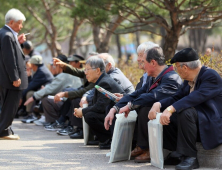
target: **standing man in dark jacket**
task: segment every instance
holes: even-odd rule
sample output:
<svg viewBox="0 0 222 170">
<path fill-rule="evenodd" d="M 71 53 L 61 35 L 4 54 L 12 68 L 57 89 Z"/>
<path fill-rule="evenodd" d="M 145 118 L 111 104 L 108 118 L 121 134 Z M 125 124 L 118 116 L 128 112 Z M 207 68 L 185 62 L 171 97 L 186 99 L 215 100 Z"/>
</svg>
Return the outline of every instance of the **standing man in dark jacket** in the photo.
<svg viewBox="0 0 222 170">
<path fill-rule="evenodd" d="M 166 149 L 177 152 L 178 160 L 183 160 L 181 163 L 178 161 L 177 170 L 195 169 L 199 167 L 199 164 L 197 158 L 197 153 L 196 142 L 200 140 L 205 150 L 212 149 L 222 144 L 222 80 L 219 74 L 214 70 L 201 65 L 198 54 L 191 48 L 186 48 L 177 53 L 171 60 L 171 63 L 175 63 L 175 69 L 184 81 L 181 88 L 177 93 L 170 97 L 162 100 L 154 104 L 149 114 L 149 119 L 156 119 L 156 112 L 160 112 L 160 107 L 163 112 L 160 118 L 160 122 L 163 126 L 163 145 Z M 178 123 L 178 130 L 169 128 L 170 125 Z M 173 156 L 166 160 L 168 163 Z"/>
<path fill-rule="evenodd" d="M 19 139 L 19 136 L 15 136 L 14 133 L 10 127 L 17 110 L 22 92 L 22 90 L 26 88 L 28 83 L 25 66 L 25 57 L 21 48 L 20 44 L 24 42 L 26 38 L 23 33 L 18 37 L 18 33 L 23 27 L 23 23 L 26 19 L 24 15 L 20 11 L 16 9 L 11 9 L 6 13 L 5 17 L 5 21 L 6 25 L 0 30 L 0 85 L 0 94 L 2 109 L 0 116 L 0 139 L 15 139 L 13 140 Z"/>
<path fill-rule="evenodd" d="M 101 93 L 95 90 L 95 94 L 93 99 L 93 103 L 92 105 L 82 109 L 83 108 L 76 108 L 74 111 L 75 116 L 80 118 L 84 116 L 86 122 L 90 127 L 93 132 L 98 138 L 100 142 L 99 146 L 101 150 L 102 149 L 106 149 L 110 148 L 111 138 L 111 133 L 110 131 L 106 131 L 103 125 L 105 116 L 106 107 L 113 102 L 104 95 Z M 95 85 L 98 85 L 112 93 L 124 93 L 123 89 L 119 86 L 115 80 L 105 73 L 105 66 L 104 61 L 100 58 L 96 56 L 89 58 L 86 63 L 85 71 L 86 77 L 89 82 L 95 83 Z"/>
</svg>

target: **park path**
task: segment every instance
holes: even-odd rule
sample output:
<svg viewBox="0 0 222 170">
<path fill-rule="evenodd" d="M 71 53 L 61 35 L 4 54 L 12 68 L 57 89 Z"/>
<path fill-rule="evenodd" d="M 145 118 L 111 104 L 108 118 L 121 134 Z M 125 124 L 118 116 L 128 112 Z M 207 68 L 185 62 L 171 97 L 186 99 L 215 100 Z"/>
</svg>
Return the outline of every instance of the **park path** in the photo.
<svg viewBox="0 0 222 170">
<path fill-rule="evenodd" d="M 138 164 L 131 161 L 126 161 L 108 164 L 109 158 L 105 157 L 105 155 L 109 150 L 101 150 L 96 146 L 84 146 L 82 138 L 77 140 L 71 139 L 67 136 L 60 136 L 56 134 L 56 132 L 45 131 L 42 126 L 37 126 L 33 124 L 27 124 L 21 123 L 20 119 L 16 119 L 13 123 L 12 127 L 15 133 L 19 135 L 21 139 L 17 141 L 9 140 L 0 140 L 0 170 L 46 170 L 50 169 L 55 170 L 67 170 L 71 169 L 76 170 L 119 170 L 146 170 L 157 169 L 148 163 Z M 167 166 L 166 169 L 174 169 L 171 165 L 171 167 Z"/>
</svg>

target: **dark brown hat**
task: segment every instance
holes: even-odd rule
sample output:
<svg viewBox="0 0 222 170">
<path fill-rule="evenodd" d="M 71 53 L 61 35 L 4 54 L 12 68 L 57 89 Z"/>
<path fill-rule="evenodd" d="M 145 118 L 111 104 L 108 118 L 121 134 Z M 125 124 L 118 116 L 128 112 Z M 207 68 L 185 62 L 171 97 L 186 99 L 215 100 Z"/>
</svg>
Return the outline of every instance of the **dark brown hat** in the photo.
<svg viewBox="0 0 222 170">
<path fill-rule="evenodd" d="M 194 61 L 199 59 L 199 57 L 197 53 L 194 49 L 190 48 L 186 48 L 182 50 L 178 52 L 177 52 L 171 60 L 170 62 L 172 63 L 179 62 L 185 62 Z"/>
</svg>

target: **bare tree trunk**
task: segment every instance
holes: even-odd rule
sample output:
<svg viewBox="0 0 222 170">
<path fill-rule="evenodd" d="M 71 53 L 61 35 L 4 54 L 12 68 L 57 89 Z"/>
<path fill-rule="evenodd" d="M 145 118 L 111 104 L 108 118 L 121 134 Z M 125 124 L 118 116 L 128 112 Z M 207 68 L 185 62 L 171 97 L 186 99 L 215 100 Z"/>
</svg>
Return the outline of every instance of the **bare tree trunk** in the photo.
<svg viewBox="0 0 222 170">
<path fill-rule="evenodd" d="M 165 37 L 164 36 L 165 41 L 163 47 L 163 49 L 166 60 L 167 61 L 173 57 L 177 48 L 178 43 L 180 35 L 181 27 L 177 27 L 177 29 L 171 30 L 169 33 L 168 31 Z"/>
<path fill-rule="evenodd" d="M 116 35 L 116 41 L 118 52 L 118 58 L 119 62 L 122 56 L 121 48 L 120 37 L 119 36 L 121 35 L 117 34 Z"/>
<path fill-rule="evenodd" d="M 164 28 L 162 26 L 160 29 L 160 32 L 162 36 L 161 42 L 160 46 L 163 47 L 165 41 L 164 37 L 166 36 L 166 32 Z"/>
<path fill-rule="evenodd" d="M 196 29 L 198 30 L 190 30 L 189 33 L 189 41 L 190 47 L 191 47 L 198 51 L 199 52 L 204 52 L 205 50 L 205 49 L 207 38 L 206 30 L 200 29 Z"/>
<path fill-rule="evenodd" d="M 78 19 L 74 18 L 73 23 L 73 27 L 71 35 L 69 42 L 69 50 L 68 54 L 71 55 L 73 53 L 74 53 L 75 50 L 72 48 L 74 48 L 74 44 L 76 39 L 77 33 L 80 26 L 83 22 L 84 21 L 78 21 Z"/>
<path fill-rule="evenodd" d="M 99 53 L 101 53 L 108 52 L 109 48 L 108 45 L 110 37 L 111 36 L 104 35 L 106 36 L 102 36 L 102 34 L 101 30 L 99 26 L 93 26 L 93 37 L 94 43 L 96 47 L 96 51 Z"/>
</svg>

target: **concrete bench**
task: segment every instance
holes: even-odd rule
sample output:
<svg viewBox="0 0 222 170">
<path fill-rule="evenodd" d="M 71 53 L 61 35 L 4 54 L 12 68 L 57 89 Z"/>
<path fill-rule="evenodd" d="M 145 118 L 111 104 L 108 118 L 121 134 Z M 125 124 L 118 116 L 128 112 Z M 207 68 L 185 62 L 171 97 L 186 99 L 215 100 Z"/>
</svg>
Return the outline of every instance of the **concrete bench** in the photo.
<svg viewBox="0 0 222 170">
<path fill-rule="evenodd" d="M 200 167 L 213 168 L 217 168 L 222 169 L 222 145 L 221 145 L 214 149 L 210 150 L 204 150 L 201 143 L 197 143 L 196 146 L 197 146 L 198 154 L 198 158 L 200 166 Z"/>
</svg>

